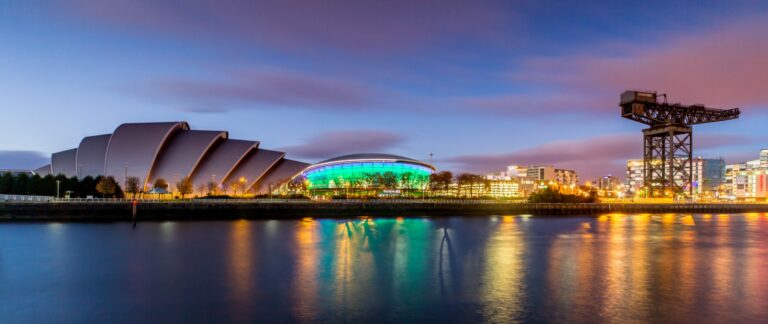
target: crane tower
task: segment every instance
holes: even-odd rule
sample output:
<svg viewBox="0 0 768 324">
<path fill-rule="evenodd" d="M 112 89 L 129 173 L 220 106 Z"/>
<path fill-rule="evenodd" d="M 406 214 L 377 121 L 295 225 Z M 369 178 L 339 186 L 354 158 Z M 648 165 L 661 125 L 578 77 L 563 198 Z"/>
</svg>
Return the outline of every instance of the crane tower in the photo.
<svg viewBox="0 0 768 324">
<path fill-rule="evenodd" d="M 626 91 L 621 95 L 620 104 L 622 117 L 650 126 L 643 130 L 644 144 L 644 186 L 649 197 L 668 197 L 680 194 L 692 195 L 693 187 L 692 183 L 693 155 L 692 125 L 723 121 L 738 118 L 740 113 L 739 108 L 727 109 L 709 108 L 699 104 L 687 106 L 679 104 L 666 104 L 666 95 L 659 95 L 655 92 L 637 91 Z M 663 96 L 665 100 L 661 103 L 657 100 L 659 96 Z"/>
</svg>

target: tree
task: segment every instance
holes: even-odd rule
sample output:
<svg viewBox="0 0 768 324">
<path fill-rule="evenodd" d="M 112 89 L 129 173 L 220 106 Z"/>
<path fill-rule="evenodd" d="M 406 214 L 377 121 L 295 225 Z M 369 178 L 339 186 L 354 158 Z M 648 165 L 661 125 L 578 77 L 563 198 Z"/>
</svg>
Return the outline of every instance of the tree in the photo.
<svg viewBox="0 0 768 324">
<path fill-rule="evenodd" d="M 101 193 L 103 197 L 107 195 L 111 195 L 114 196 L 117 191 L 118 184 L 112 176 L 108 176 L 106 177 L 102 177 L 96 186 L 96 190 Z"/>
<path fill-rule="evenodd" d="M 381 184 L 383 185 L 384 189 L 393 189 L 397 188 L 398 180 L 396 174 L 390 171 L 387 171 L 382 174 L 381 175 Z"/>
<path fill-rule="evenodd" d="M 306 192 L 307 190 L 307 182 L 306 178 L 302 175 L 299 175 L 289 181 L 286 186 L 287 186 L 288 191 L 294 194 L 298 194 L 296 193 L 302 194 Z M 357 181 L 352 181 L 354 185 L 355 183 L 356 185 Z"/>
<path fill-rule="evenodd" d="M 154 188 L 159 189 L 167 190 L 169 186 L 166 180 L 162 178 L 159 178 L 154 181 L 153 186 Z"/>
<path fill-rule="evenodd" d="M 209 197 L 211 195 L 215 195 L 216 193 L 217 186 L 215 182 L 211 181 L 210 180 L 207 184 L 208 193 Z"/>
<path fill-rule="evenodd" d="M 366 181 L 365 186 L 369 189 L 378 189 L 379 186 L 381 182 L 382 178 L 380 173 L 365 173 L 362 178 Z"/>
<path fill-rule="evenodd" d="M 15 193 L 18 194 L 26 195 L 30 194 L 30 190 L 29 186 L 30 182 L 29 176 L 25 173 L 21 173 L 16 176 L 14 187 Z"/>
<path fill-rule="evenodd" d="M 468 173 L 461 173 L 457 178 L 457 197 L 461 196 L 461 190 L 464 185 L 469 185 L 470 191 L 472 190 L 472 184 L 474 180 L 475 176 L 475 175 Z M 470 195 L 471 197 L 471 192 Z"/>
<path fill-rule="evenodd" d="M 102 177 L 100 176 L 95 178 L 91 176 L 87 176 L 82 179 L 75 185 L 75 189 L 78 193 L 80 197 L 97 196 L 98 192 L 95 189 L 98 183 Z"/>
<path fill-rule="evenodd" d="M 430 190 L 444 190 L 448 189 L 453 179 L 453 174 L 449 171 L 440 171 L 442 172 L 434 173 L 430 174 L 429 179 Z"/>
<path fill-rule="evenodd" d="M 540 190 L 533 194 L 527 200 L 532 203 L 593 203 L 598 202 L 596 194 L 596 190 L 590 190 L 590 195 L 586 197 L 579 195 L 567 194 L 563 194 L 558 191 L 551 188 L 547 188 Z"/>
<path fill-rule="evenodd" d="M 176 187 L 180 194 L 183 199 L 187 194 L 191 194 L 193 191 L 193 185 L 191 179 L 186 176 L 182 178 L 176 183 Z"/>
<path fill-rule="evenodd" d="M 234 180 L 229 183 L 229 186 L 232 191 L 233 191 L 233 195 L 237 196 L 238 191 L 241 191 L 244 195 L 245 186 L 245 182 L 243 181 L 238 181 Z"/>
<path fill-rule="evenodd" d="M 8 172 L 4 172 L 0 178 L 0 193 L 5 194 L 14 194 L 13 188 L 13 184 L 15 181 L 15 177 L 11 175 L 12 174 Z"/>
<path fill-rule="evenodd" d="M 126 179 L 126 190 L 124 190 L 128 193 L 132 193 L 132 198 L 135 198 L 137 193 L 141 192 L 141 186 L 139 178 L 131 176 Z"/>
<path fill-rule="evenodd" d="M 411 183 L 413 178 L 413 174 L 410 172 L 405 172 L 400 175 L 400 186 L 401 188 L 410 189 L 411 187 Z"/>
</svg>

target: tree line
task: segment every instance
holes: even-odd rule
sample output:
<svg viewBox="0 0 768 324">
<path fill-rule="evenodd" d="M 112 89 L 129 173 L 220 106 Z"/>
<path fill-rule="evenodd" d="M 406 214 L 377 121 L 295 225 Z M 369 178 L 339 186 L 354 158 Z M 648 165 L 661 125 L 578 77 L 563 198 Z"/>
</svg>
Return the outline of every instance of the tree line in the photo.
<svg viewBox="0 0 768 324">
<path fill-rule="evenodd" d="M 76 177 L 67 177 L 61 174 L 55 176 L 51 175 L 41 176 L 36 174 L 32 175 L 26 173 L 12 174 L 7 172 L 0 174 L 0 194 L 53 196 L 57 196 L 57 181 L 59 197 L 81 198 L 96 197 L 121 198 L 129 194 L 134 198 L 146 193 L 138 177 L 127 177 L 125 184 L 125 191 L 112 176 L 87 176 L 80 179 Z M 193 192 L 193 186 L 191 181 L 188 177 L 184 177 L 175 184 L 179 194 L 183 197 Z M 155 179 L 153 188 L 167 190 L 169 185 L 165 179 Z M 213 190 L 209 184 L 209 191 Z"/>
<path fill-rule="evenodd" d="M 0 177 L 0 194 L 31 195 L 56 196 L 57 192 L 57 182 L 60 197 L 68 196 L 73 198 L 100 197 L 110 196 L 111 197 L 122 197 L 122 190 L 112 177 L 104 177 L 100 176 L 94 177 L 88 176 L 81 179 L 74 177 L 69 178 L 63 175 L 59 175 L 55 176 L 51 175 L 41 176 L 36 174 L 32 175 L 24 173 L 17 174 L 3 173 Z M 108 183 L 114 183 L 114 187 L 109 186 Z M 107 190 L 103 192 L 98 189 Z"/>
</svg>

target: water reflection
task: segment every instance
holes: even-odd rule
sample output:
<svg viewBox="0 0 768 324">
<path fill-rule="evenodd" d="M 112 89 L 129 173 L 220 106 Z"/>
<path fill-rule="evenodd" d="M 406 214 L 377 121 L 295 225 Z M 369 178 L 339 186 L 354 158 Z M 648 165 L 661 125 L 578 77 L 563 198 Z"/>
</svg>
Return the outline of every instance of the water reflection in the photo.
<svg viewBox="0 0 768 324">
<path fill-rule="evenodd" d="M 97 321 L 215 321 L 219 319 L 247 322 L 278 321 L 297 322 L 424 322 L 428 321 L 501 322 L 530 321 L 561 322 L 759 322 L 768 317 L 768 213 L 753 213 L 741 215 L 681 214 L 639 215 L 609 214 L 594 217 L 548 218 L 509 215 L 492 217 L 304 219 L 280 221 L 170 222 L 141 224 L 134 232 L 122 224 L 6 224 L 0 228 L 0 322 L 40 322 L 52 316 Z M 129 255 L 114 253 L 129 250 Z"/>
<path fill-rule="evenodd" d="M 293 313 L 302 315 L 302 319 L 310 319 L 316 317 L 318 310 L 318 287 L 319 283 L 318 272 L 319 268 L 318 259 L 319 250 L 316 245 L 318 240 L 317 233 L 318 224 L 311 218 L 303 218 L 297 225 L 295 231 L 295 247 L 297 262 L 294 278 L 292 285 L 294 290 Z"/>
<path fill-rule="evenodd" d="M 519 224 L 513 217 L 504 216 L 501 221 L 491 225 L 489 236 L 485 249 L 485 256 L 486 262 L 482 271 L 481 302 L 484 306 L 483 311 L 484 320 L 492 322 L 503 322 L 507 323 L 521 318 L 524 306 L 524 284 L 522 280 L 526 274 L 526 269 L 524 261 L 525 242 L 519 228 Z"/>
<path fill-rule="evenodd" d="M 226 278 L 229 282 L 229 289 L 231 293 L 232 307 L 239 313 L 244 313 L 243 319 L 250 316 L 247 311 L 249 305 L 252 300 L 255 273 L 257 269 L 253 265 L 254 252 L 252 246 L 252 228 L 250 223 L 244 220 L 239 220 L 232 223 L 231 229 L 228 258 L 229 272 Z"/>
</svg>

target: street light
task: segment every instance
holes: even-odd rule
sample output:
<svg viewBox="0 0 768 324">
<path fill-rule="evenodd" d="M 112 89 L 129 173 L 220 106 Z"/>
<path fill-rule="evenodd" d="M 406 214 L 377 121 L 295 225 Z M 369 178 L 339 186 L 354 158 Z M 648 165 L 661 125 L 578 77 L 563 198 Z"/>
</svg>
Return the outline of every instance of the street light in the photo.
<svg viewBox="0 0 768 324">
<path fill-rule="evenodd" d="M 56 180 L 57 187 L 56 192 L 56 196 L 57 200 L 59 198 L 60 186 L 60 180 Z"/>
</svg>

